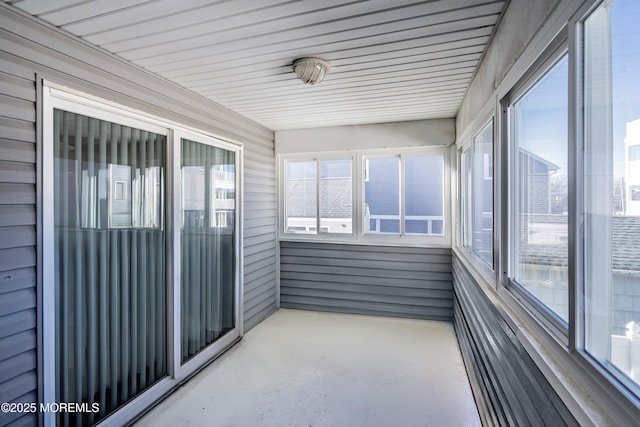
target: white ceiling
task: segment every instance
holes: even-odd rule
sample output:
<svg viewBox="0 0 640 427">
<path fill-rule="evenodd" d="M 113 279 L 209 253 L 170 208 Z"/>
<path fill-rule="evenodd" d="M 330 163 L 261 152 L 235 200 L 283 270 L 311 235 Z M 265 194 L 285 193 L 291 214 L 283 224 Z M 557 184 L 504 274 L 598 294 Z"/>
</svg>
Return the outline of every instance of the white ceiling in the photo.
<svg viewBox="0 0 640 427">
<path fill-rule="evenodd" d="M 329 0 L 4 0 L 23 10 L 248 117 L 274 130 L 455 117 L 467 87 L 506 2 L 489 0 L 373 0 L 363 1 Z M 305 56 L 318 56 L 331 62 L 332 71 L 320 85 L 308 86 L 296 79 L 291 67 L 293 60 Z"/>
</svg>

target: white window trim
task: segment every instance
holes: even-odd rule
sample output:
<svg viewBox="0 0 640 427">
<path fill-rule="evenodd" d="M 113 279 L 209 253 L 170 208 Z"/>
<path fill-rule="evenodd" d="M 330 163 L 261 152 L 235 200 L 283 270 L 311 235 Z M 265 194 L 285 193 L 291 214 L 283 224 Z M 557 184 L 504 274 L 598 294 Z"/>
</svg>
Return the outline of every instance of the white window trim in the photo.
<svg viewBox="0 0 640 427">
<path fill-rule="evenodd" d="M 500 262 L 502 273 L 501 288 L 509 292 L 526 307 L 539 322 L 564 345 L 568 345 L 569 327 L 561 318 L 541 301 L 524 289 L 524 287 L 513 279 L 513 274 L 517 248 L 513 241 L 513 228 L 518 220 L 514 218 L 515 210 L 511 208 L 511 203 L 515 201 L 515 184 L 512 179 L 502 180 L 501 199 L 502 234 L 503 238 L 500 244 Z M 518 159 L 513 143 L 514 139 L 512 122 L 513 106 L 549 72 L 569 51 L 567 31 L 566 25 L 564 28 L 539 56 L 524 75 L 500 101 L 502 113 L 501 117 L 502 125 L 500 153 L 502 162 L 501 166 L 503 178 L 514 176 L 514 169 Z M 570 251 L 568 257 L 568 270 L 573 269 L 573 257 Z M 567 318 L 572 318 L 572 304 L 568 303 L 569 314 Z M 568 85 L 570 88 L 572 76 L 569 71 Z M 568 230 L 572 227 L 571 219 L 569 219 Z M 569 147 L 571 143 L 570 135 L 567 135 Z M 569 107 L 568 116 L 570 121 L 571 112 Z M 573 286 L 569 278 L 569 289 Z M 569 133 L 571 133 L 571 123 L 569 123 Z"/>
<path fill-rule="evenodd" d="M 310 153 L 282 154 L 278 155 L 279 181 L 279 195 L 278 199 L 279 213 L 279 239 L 283 241 L 312 241 L 330 243 L 345 243 L 369 245 L 423 247 L 450 247 L 452 223 L 451 214 L 451 176 L 448 172 L 451 166 L 451 148 L 445 145 L 428 147 L 408 147 L 402 148 Z M 401 179 L 404 179 L 403 166 L 403 159 L 406 157 L 440 155 L 444 158 L 443 189 L 443 207 L 444 229 L 443 235 L 393 234 L 368 234 L 364 232 L 364 201 L 365 163 L 368 158 L 397 156 L 401 158 Z M 345 160 L 352 159 L 352 175 L 353 179 L 352 200 L 353 211 L 352 222 L 353 234 L 327 233 L 292 233 L 286 231 L 286 161 L 302 161 Z M 404 201 L 404 186 L 401 182 L 401 216 L 403 211 Z M 401 228 L 405 224 L 401 220 Z"/>
<path fill-rule="evenodd" d="M 435 146 L 431 147 L 413 147 L 397 149 L 362 150 L 358 152 L 358 164 L 362 166 L 358 181 L 359 188 L 358 199 L 358 205 L 361 210 L 360 217 L 360 223 L 358 239 L 359 243 L 400 246 L 435 247 L 451 247 L 451 239 L 452 220 L 451 211 L 451 173 L 451 150 L 449 146 Z M 404 234 L 405 188 L 405 158 L 419 156 L 443 156 L 443 217 L 444 223 L 442 235 L 428 235 Z M 393 157 L 394 156 L 400 157 L 400 216 L 400 234 L 364 234 L 364 207 L 365 203 L 364 180 L 364 162 L 369 158 Z"/>
<path fill-rule="evenodd" d="M 579 2 L 562 0 L 548 18 L 544 26 L 534 37 L 492 93 L 475 118 L 469 122 L 457 139 L 458 148 L 463 149 L 470 144 L 470 133 L 478 129 L 479 119 L 487 111 L 495 112 L 494 151 L 494 229 L 495 273 L 485 272 L 461 244 L 460 196 L 456 197 L 457 221 L 454 254 L 463 261 L 482 290 L 495 306 L 528 353 L 580 425 L 625 425 L 637 422 L 637 414 L 640 409 L 640 397 L 631 393 L 609 372 L 581 348 L 583 320 L 579 312 L 581 305 L 580 286 L 571 285 L 572 276 L 580 266 L 580 262 L 569 270 L 569 336 L 553 330 L 535 311 L 504 285 L 506 274 L 505 241 L 507 237 L 507 209 L 503 209 L 502 202 L 507 200 L 506 186 L 509 179 L 506 166 L 507 124 L 503 113 L 506 107 L 502 101 L 534 67 L 537 60 L 558 35 L 568 28 L 569 62 L 569 145 L 579 151 L 581 134 L 580 123 L 580 86 L 578 69 L 581 57 L 580 46 L 582 42 L 580 31 L 580 24 L 603 0 L 586 0 Z M 579 257 L 579 218 L 572 218 L 572 211 L 581 202 L 573 200 L 574 207 L 570 207 L 569 228 L 569 260 Z M 575 178 L 569 177 L 569 186 L 579 185 Z M 574 165 L 579 178 L 580 163 Z M 569 163 L 574 155 L 569 152 Z"/>
<path fill-rule="evenodd" d="M 196 129 L 47 80 L 42 80 L 42 87 L 42 197 L 42 212 L 53 212 L 54 200 L 54 181 L 53 110 L 58 109 L 116 123 L 167 136 L 166 194 L 164 201 L 166 210 L 165 225 L 168 240 L 172 242 L 167 249 L 167 375 L 110 414 L 99 422 L 120 425 L 127 424 L 150 408 L 155 402 L 175 388 L 219 354 L 242 337 L 244 332 L 243 303 L 243 179 L 243 145 Z M 180 241 L 180 174 L 175 170 L 179 165 L 181 135 L 199 142 L 232 151 L 236 154 L 236 233 L 234 241 L 236 262 L 235 276 L 234 314 L 237 326 L 181 366 L 180 337 Z M 44 403 L 56 403 L 55 369 L 55 320 L 56 312 L 54 274 L 54 216 L 44 214 L 42 220 L 43 235 L 42 242 L 42 308 L 43 324 L 41 353 L 44 378 L 42 396 Z M 56 426 L 56 413 L 47 412 L 44 416 L 44 426 Z"/>
<path fill-rule="evenodd" d="M 323 153 L 306 153 L 279 155 L 277 160 L 279 172 L 278 220 L 279 226 L 279 240 L 311 240 L 315 241 L 340 242 L 351 241 L 355 240 L 357 235 L 356 224 L 357 209 L 356 204 L 352 202 L 352 233 L 338 233 L 320 232 L 320 201 L 318 192 L 319 184 L 319 165 L 321 161 L 336 160 L 350 160 L 352 164 L 352 201 L 356 191 L 356 167 L 355 154 L 352 152 L 327 152 Z M 287 162 L 304 162 L 316 162 L 316 232 L 295 232 L 287 231 L 287 207 L 286 202 L 287 186 Z"/>
<path fill-rule="evenodd" d="M 465 255 L 465 261 L 474 267 L 474 271 L 479 272 L 486 283 L 491 283 L 494 290 L 498 285 L 500 274 L 499 264 L 500 260 L 500 192 L 499 180 L 500 174 L 500 147 L 501 137 L 499 117 L 500 104 L 495 97 L 491 97 L 485 103 L 476 117 L 461 135 L 456 144 L 458 149 L 455 154 L 460 168 L 456 171 L 458 180 L 456 188 L 458 196 L 455 201 L 456 217 L 456 224 L 455 229 L 456 235 L 454 248 L 459 248 L 459 252 Z M 493 256 L 494 268 L 492 269 L 482 260 L 464 245 L 462 199 L 464 195 L 462 191 L 462 153 L 472 147 L 473 140 L 486 126 L 486 125 L 493 120 L 493 216 L 494 220 L 493 231 Z"/>
<path fill-rule="evenodd" d="M 236 261 L 234 292 L 234 315 L 236 319 L 236 327 L 221 338 L 213 342 L 190 358 L 184 364 L 180 363 L 182 350 L 180 346 L 182 330 L 181 320 L 182 316 L 178 315 L 173 316 L 173 343 L 174 377 L 184 379 L 196 371 L 242 336 L 243 328 L 243 320 L 242 299 L 243 289 L 241 272 L 242 258 L 242 210 L 241 206 L 242 194 L 242 148 L 192 130 L 178 128 L 173 131 L 172 146 L 173 163 L 167 167 L 176 172 L 181 158 L 182 139 L 187 139 L 202 144 L 225 149 L 234 152 L 236 159 L 235 184 L 236 188 L 235 207 L 237 221 L 235 228 L 234 246 Z M 172 192 L 173 198 L 172 215 L 168 215 L 172 220 L 173 235 L 168 235 L 172 242 L 172 259 L 167 259 L 172 265 L 173 280 L 168 285 L 173 291 L 173 310 L 179 313 L 181 308 L 181 267 L 180 263 L 181 229 L 181 217 L 177 214 L 181 208 L 181 177 L 174 172 Z"/>
<path fill-rule="evenodd" d="M 480 271 L 484 277 L 491 278 L 495 278 L 497 270 L 498 260 L 498 251 L 496 247 L 497 242 L 496 233 L 498 226 L 496 211 L 496 193 L 497 193 L 495 176 L 497 171 L 495 158 L 498 151 L 496 142 L 498 133 L 496 120 L 494 116 L 494 106 L 491 102 L 489 113 L 482 114 L 480 117 L 484 117 L 484 120 L 478 121 L 479 125 L 471 127 L 474 131 L 471 137 L 466 138 L 465 142 L 461 145 L 457 153 L 459 160 L 460 169 L 459 173 L 461 177 L 459 181 L 459 200 L 460 208 L 458 225 L 459 231 L 457 245 L 468 253 L 469 260 L 473 263 L 476 269 Z M 463 190 L 465 184 L 461 175 L 463 172 L 463 154 L 473 149 L 474 143 L 476 139 L 490 124 L 492 128 L 492 145 L 493 147 L 491 155 L 492 164 L 493 198 L 492 212 L 493 216 L 493 269 L 473 251 L 473 247 L 465 245 L 465 227 L 464 220 L 466 195 Z M 486 164 L 484 168 L 486 171 Z"/>
<path fill-rule="evenodd" d="M 574 237 L 569 241 L 574 247 L 575 266 L 569 271 L 574 275 L 573 295 L 570 300 L 575 310 L 570 319 L 572 321 L 570 349 L 577 355 L 582 363 L 597 374 L 595 379 L 603 385 L 603 389 L 609 390 L 614 389 L 627 397 L 623 404 L 635 405 L 636 417 L 640 407 L 640 385 L 620 370 L 609 360 L 598 357 L 596 349 L 586 350 L 587 333 L 586 320 L 587 316 L 586 299 L 587 285 L 585 272 L 587 245 L 584 238 L 587 228 L 582 221 L 586 212 L 585 203 L 587 195 L 585 181 L 586 161 L 585 156 L 586 150 L 586 104 L 584 95 L 585 87 L 584 83 L 585 71 L 582 65 L 585 60 L 585 47 L 584 34 L 586 21 L 599 7 L 611 2 L 604 0 L 589 1 L 570 23 L 572 28 L 574 61 L 570 71 L 574 77 L 575 81 L 570 89 L 574 91 L 574 106 L 572 111 L 574 147 L 573 159 L 575 164 L 572 188 L 575 194 L 569 208 L 575 211 Z M 629 153 L 625 144 L 624 154 L 626 159 Z M 607 331 L 605 339 L 611 339 L 610 331 Z"/>
</svg>

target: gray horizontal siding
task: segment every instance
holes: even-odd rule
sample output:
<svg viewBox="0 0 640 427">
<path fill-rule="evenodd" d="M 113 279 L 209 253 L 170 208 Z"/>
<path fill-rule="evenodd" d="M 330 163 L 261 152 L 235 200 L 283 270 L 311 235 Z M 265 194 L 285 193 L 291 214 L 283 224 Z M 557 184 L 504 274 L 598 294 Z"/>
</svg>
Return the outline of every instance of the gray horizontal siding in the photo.
<svg viewBox="0 0 640 427">
<path fill-rule="evenodd" d="M 280 295 L 282 307 L 302 309 L 425 319 L 451 320 L 453 316 L 452 309 L 451 249 L 386 247 L 376 246 L 292 242 L 282 241 L 280 245 Z"/>
<path fill-rule="evenodd" d="M 37 402 L 36 303 L 36 162 L 35 118 L 36 114 L 36 86 L 33 78 L 27 79 L 0 72 L 0 309 L 0 402 Z M 0 414 L 0 425 L 33 425 L 37 419 L 34 414 L 15 414 Z"/>
<path fill-rule="evenodd" d="M 273 147 L 273 141 L 269 140 L 259 144 L 254 144 L 250 147 L 245 146 L 244 201 L 243 219 L 244 223 L 244 321 L 245 331 L 253 327 L 276 310 L 277 299 L 276 276 L 276 267 L 277 263 L 276 252 L 276 184 L 275 157 Z"/>
<path fill-rule="evenodd" d="M 526 425 L 539 426 L 553 426 L 578 425 L 575 420 L 557 394 L 528 354 L 499 312 L 459 260 L 455 257 L 453 261 L 454 285 L 454 324 L 465 365 L 482 421 L 484 426 L 522 426 Z"/>
<path fill-rule="evenodd" d="M 275 212 L 276 201 L 275 166 L 272 131 L 128 63 L 89 46 L 78 39 L 57 31 L 1 2 L 0 7 L 0 37 L 2 41 L 0 58 L 0 401 L 33 402 L 38 401 L 38 384 L 45 380 L 37 377 L 36 273 L 37 269 L 37 214 L 36 75 L 162 117 L 244 144 L 244 261 L 244 310 L 245 330 L 254 326 L 276 309 L 276 271 Z M 34 415 L 0 414 L 0 425 L 34 425 L 37 419 Z"/>
</svg>

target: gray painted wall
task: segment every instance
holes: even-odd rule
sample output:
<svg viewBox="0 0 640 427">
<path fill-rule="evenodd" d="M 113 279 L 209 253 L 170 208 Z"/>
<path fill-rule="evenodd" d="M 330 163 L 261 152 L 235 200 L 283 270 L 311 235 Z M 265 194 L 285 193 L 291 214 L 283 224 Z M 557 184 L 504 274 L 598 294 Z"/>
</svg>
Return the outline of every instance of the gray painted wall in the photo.
<svg viewBox="0 0 640 427">
<path fill-rule="evenodd" d="M 416 248 L 329 244 L 312 242 L 308 243 L 280 241 L 281 260 L 280 273 L 281 307 L 291 308 L 423 319 L 452 320 L 452 295 L 451 250 L 446 248 Z"/>
<path fill-rule="evenodd" d="M 453 266 L 454 288 L 454 324 L 459 343 L 478 409 L 484 426 L 504 425 L 521 426 L 552 426 L 579 425 L 518 340 L 515 334 L 466 269 L 454 254 Z"/>
<path fill-rule="evenodd" d="M 276 309 L 276 192 L 273 132 L 216 104 L 180 88 L 18 12 L 3 2 L 0 6 L 0 145 L 0 401 L 37 402 L 38 383 L 44 380 L 37 377 L 37 272 L 38 164 L 39 142 L 37 118 L 37 78 L 44 78 L 190 126 L 201 129 L 224 138 L 244 143 L 244 302 L 245 330 L 250 329 Z M 35 421 L 35 415 L 0 414 L 0 426 L 16 420 L 17 425 L 32 425 Z"/>
</svg>

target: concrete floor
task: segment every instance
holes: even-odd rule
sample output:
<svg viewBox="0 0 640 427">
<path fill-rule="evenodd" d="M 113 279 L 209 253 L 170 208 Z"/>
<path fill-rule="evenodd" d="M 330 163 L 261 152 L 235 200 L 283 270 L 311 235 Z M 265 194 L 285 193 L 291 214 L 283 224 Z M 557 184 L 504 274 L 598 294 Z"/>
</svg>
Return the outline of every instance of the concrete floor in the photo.
<svg viewBox="0 0 640 427">
<path fill-rule="evenodd" d="M 138 422 L 137 426 L 416 426 L 481 426 L 452 325 L 443 322 L 399 319 L 281 309 L 245 335 L 243 340 L 156 407 Z"/>
</svg>

